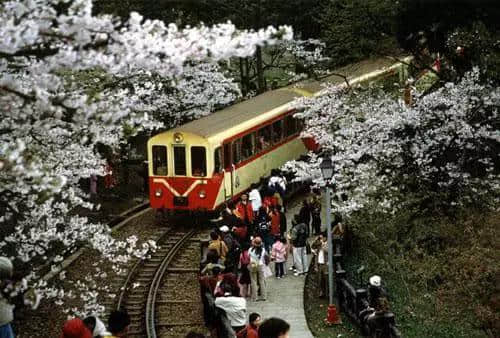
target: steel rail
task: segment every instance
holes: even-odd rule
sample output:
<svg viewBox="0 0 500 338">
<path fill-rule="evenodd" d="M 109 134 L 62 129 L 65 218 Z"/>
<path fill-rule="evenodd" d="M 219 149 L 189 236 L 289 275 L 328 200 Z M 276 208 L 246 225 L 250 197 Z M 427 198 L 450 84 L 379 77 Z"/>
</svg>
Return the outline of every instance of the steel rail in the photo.
<svg viewBox="0 0 500 338">
<path fill-rule="evenodd" d="M 156 299 L 159 287 L 165 273 L 172 260 L 188 240 L 197 232 L 193 229 L 186 233 L 169 251 L 162 261 L 161 264 L 157 270 L 153 279 L 151 283 L 148 295 L 146 306 L 146 329 L 148 338 L 157 338 L 155 323 L 155 309 Z"/>
</svg>

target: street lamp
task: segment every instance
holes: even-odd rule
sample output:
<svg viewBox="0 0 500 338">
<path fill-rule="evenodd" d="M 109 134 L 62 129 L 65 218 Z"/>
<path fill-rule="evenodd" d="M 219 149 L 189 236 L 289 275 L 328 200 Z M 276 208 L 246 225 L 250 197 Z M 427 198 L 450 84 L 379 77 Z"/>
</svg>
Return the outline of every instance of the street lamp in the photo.
<svg viewBox="0 0 500 338">
<path fill-rule="evenodd" d="M 328 276 L 329 298 L 327 317 L 325 321 L 328 325 L 336 324 L 340 324 L 341 320 L 337 313 L 337 309 L 334 303 L 333 286 L 333 274 L 334 270 L 333 255 L 333 245 L 331 222 L 331 191 L 330 185 L 334 170 L 334 166 L 332 162 L 330 154 L 326 154 L 320 164 L 320 167 L 325 184 L 325 193 L 326 215 L 327 230 L 328 252 Z"/>
</svg>

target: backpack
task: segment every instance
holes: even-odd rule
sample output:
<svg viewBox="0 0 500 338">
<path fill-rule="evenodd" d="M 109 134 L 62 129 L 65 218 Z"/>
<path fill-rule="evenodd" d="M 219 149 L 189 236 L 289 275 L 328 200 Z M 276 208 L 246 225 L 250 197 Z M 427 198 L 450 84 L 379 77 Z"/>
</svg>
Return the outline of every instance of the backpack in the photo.
<svg viewBox="0 0 500 338">
<path fill-rule="evenodd" d="M 268 230 L 268 222 L 264 221 L 259 223 L 258 224 L 258 229 L 261 233 L 263 232 L 267 232 Z"/>
<path fill-rule="evenodd" d="M 250 256 L 248 252 L 249 251 L 244 251 L 246 252 L 242 252 L 240 257 L 240 261 L 242 265 L 246 265 L 250 264 Z"/>
</svg>

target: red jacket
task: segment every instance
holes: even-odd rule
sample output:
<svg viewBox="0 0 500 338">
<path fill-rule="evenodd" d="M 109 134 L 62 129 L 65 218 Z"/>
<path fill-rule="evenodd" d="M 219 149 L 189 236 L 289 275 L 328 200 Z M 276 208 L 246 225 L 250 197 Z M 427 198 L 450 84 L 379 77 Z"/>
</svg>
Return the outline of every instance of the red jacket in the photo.
<svg viewBox="0 0 500 338">
<path fill-rule="evenodd" d="M 235 227 L 233 231 L 233 232 L 237 237 L 240 240 L 245 240 L 247 235 L 248 230 L 246 226 L 242 226 L 238 227 Z"/>
<path fill-rule="evenodd" d="M 270 214 L 271 218 L 271 227 L 270 231 L 273 236 L 278 235 L 280 235 L 280 216 L 279 212 L 273 212 Z"/>
<path fill-rule="evenodd" d="M 263 201 L 263 205 L 265 205 L 269 207 L 272 206 L 277 206 L 278 204 L 278 203 L 277 199 L 273 196 L 266 196 Z"/>
<path fill-rule="evenodd" d="M 245 213 L 249 223 L 252 223 L 253 221 L 253 210 L 251 204 L 252 203 L 247 202 L 246 206 L 245 203 L 244 205 L 241 201 L 237 203 L 236 208 L 240 218 L 244 221 L 245 219 Z"/>
</svg>

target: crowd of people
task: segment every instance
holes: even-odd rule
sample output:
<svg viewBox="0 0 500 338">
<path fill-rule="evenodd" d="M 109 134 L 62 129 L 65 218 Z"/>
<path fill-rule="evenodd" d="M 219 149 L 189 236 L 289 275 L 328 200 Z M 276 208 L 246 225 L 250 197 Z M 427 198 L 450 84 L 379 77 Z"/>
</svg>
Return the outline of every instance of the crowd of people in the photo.
<svg viewBox="0 0 500 338">
<path fill-rule="evenodd" d="M 287 188 L 287 181 L 278 170 L 273 170 L 272 175 L 267 182 L 261 182 L 260 186 L 252 185 L 248 194 L 244 192 L 236 203 L 227 203 L 217 224 L 211 232 L 206 259 L 203 263 L 200 280 L 202 292 L 215 298 L 215 308 L 223 310 L 230 322 L 233 330 L 237 333 L 249 329 L 246 325 L 246 301 L 267 301 L 267 278 L 273 277 L 277 279 L 285 278 L 288 270 L 295 276 L 305 276 L 309 270 L 308 254 L 312 253 L 308 239 L 313 233 L 321 238 L 321 195 L 319 190 L 313 189 L 304 201 L 298 213 L 293 216 L 288 230 L 284 201 Z M 320 248 L 315 248 L 315 253 L 322 257 L 322 264 L 326 264 L 324 250 L 328 249 L 324 245 Z M 290 266 L 286 266 L 289 256 L 292 262 Z"/>
</svg>

